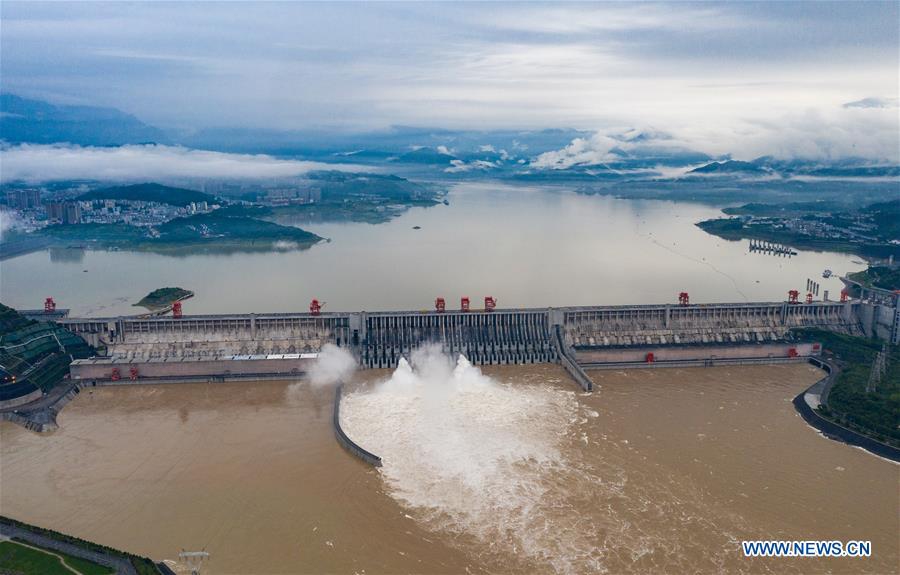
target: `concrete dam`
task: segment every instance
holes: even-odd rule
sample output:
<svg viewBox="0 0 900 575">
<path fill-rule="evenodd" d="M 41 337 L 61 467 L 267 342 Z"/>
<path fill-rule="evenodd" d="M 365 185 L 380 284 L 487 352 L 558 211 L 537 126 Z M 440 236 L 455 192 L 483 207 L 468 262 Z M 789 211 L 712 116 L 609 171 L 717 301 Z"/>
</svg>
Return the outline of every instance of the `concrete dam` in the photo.
<svg viewBox="0 0 900 575">
<path fill-rule="evenodd" d="M 363 368 L 392 368 L 419 346 L 436 344 L 449 353 L 462 353 L 476 365 L 486 365 L 561 362 L 584 389 L 590 389 L 589 380 L 578 375 L 582 368 L 662 367 L 668 365 L 705 365 L 798 359 L 820 352 L 816 344 L 795 342 L 792 328 L 815 327 L 855 335 L 896 336 L 898 310 L 851 299 L 847 302 L 676 304 L 550 308 L 374 312 L 290 313 L 97 318 L 60 318 L 55 320 L 102 351 L 102 355 L 71 364 L 72 378 L 88 384 L 181 381 L 214 381 L 284 377 L 303 373 L 323 346 L 330 343 L 349 350 Z"/>
</svg>

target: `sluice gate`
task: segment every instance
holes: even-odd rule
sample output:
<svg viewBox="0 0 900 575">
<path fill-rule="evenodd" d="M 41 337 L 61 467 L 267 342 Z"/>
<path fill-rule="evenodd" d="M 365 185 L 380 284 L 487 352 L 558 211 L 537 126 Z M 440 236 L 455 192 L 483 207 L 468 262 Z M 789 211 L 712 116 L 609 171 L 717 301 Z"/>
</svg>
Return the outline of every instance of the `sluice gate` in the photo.
<svg viewBox="0 0 900 575">
<path fill-rule="evenodd" d="M 364 335 L 359 344 L 360 363 L 365 367 L 384 368 L 395 366 L 401 357 L 408 357 L 415 349 L 431 344 L 440 346 L 444 352 L 451 354 L 463 353 L 473 364 L 484 365 L 540 363 L 556 361 L 556 353 L 551 344 L 549 320 L 546 310 L 516 310 L 512 311 L 440 313 L 386 313 L 364 314 Z"/>
</svg>

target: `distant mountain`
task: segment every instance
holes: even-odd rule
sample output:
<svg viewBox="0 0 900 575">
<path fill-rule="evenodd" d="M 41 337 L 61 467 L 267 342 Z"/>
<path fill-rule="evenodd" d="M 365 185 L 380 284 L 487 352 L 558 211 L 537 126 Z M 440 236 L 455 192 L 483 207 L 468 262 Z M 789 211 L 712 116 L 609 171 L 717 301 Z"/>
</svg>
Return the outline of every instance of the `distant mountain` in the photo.
<svg viewBox="0 0 900 575">
<path fill-rule="evenodd" d="M 456 159 L 454 155 L 429 147 L 422 147 L 398 156 L 395 161 L 402 163 L 410 163 L 448 166 L 453 159 Z"/>
<path fill-rule="evenodd" d="M 49 144 L 54 143 L 68 143 L 82 145 L 105 146 L 145 143 L 167 143 L 168 139 L 161 130 L 143 123 L 133 116 L 112 108 L 80 106 L 60 106 L 37 100 L 26 99 L 10 94 L 0 94 L 0 139 L 14 144 L 23 143 Z"/>
<path fill-rule="evenodd" d="M 692 170 L 687 173 L 710 174 L 717 174 L 750 173 L 765 173 L 767 170 L 755 163 L 743 161 L 731 160 L 720 162 L 713 162 Z"/>
<path fill-rule="evenodd" d="M 94 190 L 78 196 L 78 200 L 100 200 L 104 199 L 155 202 L 183 207 L 195 202 L 213 202 L 217 200 L 214 196 L 198 191 L 161 185 L 156 183 L 144 183 L 132 185 L 111 187 Z"/>
<path fill-rule="evenodd" d="M 367 174 L 355 174 L 333 171 L 311 172 L 308 177 L 312 184 L 321 190 L 323 201 L 343 201 L 349 198 L 358 197 L 372 198 L 376 197 L 396 201 L 413 201 L 424 200 L 433 201 L 440 195 L 439 191 L 430 186 L 393 175 Z"/>
</svg>

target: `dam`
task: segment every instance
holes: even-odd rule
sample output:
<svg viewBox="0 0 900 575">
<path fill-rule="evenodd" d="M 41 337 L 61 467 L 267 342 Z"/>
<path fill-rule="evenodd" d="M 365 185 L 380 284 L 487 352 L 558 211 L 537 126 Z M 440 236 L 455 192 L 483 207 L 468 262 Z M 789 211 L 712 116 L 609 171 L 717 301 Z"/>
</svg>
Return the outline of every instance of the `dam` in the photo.
<svg viewBox="0 0 900 575">
<path fill-rule="evenodd" d="M 513 309 L 495 309 L 487 297 L 485 309 L 378 312 L 324 312 L 251 314 L 94 318 L 57 317 L 56 321 L 101 351 L 97 357 L 74 361 L 71 367 L 72 378 L 89 384 L 180 381 L 215 381 L 285 377 L 303 373 L 327 343 L 349 350 L 362 368 L 393 368 L 403 358 L 422 345 L 438 345 L 447 353 L 462 353 L 476 366 L 561 362 L 585 390 L 590 390 L 589 379 L 577 375 L 581 368 L 653 367 L 789 361 L 820 353 L 818 344 L 796 342 L 791 329 L 813 327 L 848 334 L 895 338 L 899 323 L 897 305 L 887 306 L 859 300 L 835 301 L 643 305 Z"/>
</svg>

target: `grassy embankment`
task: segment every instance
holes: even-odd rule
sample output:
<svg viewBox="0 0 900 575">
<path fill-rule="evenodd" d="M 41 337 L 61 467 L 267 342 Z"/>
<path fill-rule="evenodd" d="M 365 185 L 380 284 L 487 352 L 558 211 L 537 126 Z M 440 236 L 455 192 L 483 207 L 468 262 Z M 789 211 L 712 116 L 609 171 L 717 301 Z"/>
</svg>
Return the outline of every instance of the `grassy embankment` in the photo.
<svg viewBox="0 0 900 575">
<path fill-rule="evenodd" d="M 868 393 L 866 389 L 875 355 L 882 349 L 882 343 L 866 338 L 849 336 L 818 329 L 804 329 L 797 332 L 801 339 L 821 342 L 826 353 L 841 367 L 841 371 L 828 396 L 827 405 L 820 410 L 821 415 L 842 425 L 882 442 L 900 447 L 900 348 L 888 345 L 889 356 L 886 374 L 873 392 Z"/>
<path fill-rule="evenodd" d="M 100 553 L 121 558 L 131 563 L 138 575 L 159 575 L 160 571 L 151 559 L 135 555 L 79 538 L 25 523 L 0 515 L 0 522 L 15 526 L 21 529 L 58 541 L 70 544 L 89 551 Z M 37 573 L 45 573 L 43 570 Z M 101 573 L 108 573 L 108 570 Z M 70 575 L 72 572 L 65 572 Z"/>
<path fill-rule="evenodd" d="M 83 575 L 105 575 L 114 573 L 114 569 L 83 559 L 79 558 L 54 550 L 41 550 L 35 549 L 36 545 L 28 544 L 24 545 L 17 541 L 12 540 L 0 542 L 0 572 L 28 575 L 72 575 L 73 571 L 64 565 L 60 559 L 61 556 L 68 565 Z"/>
</svg>

